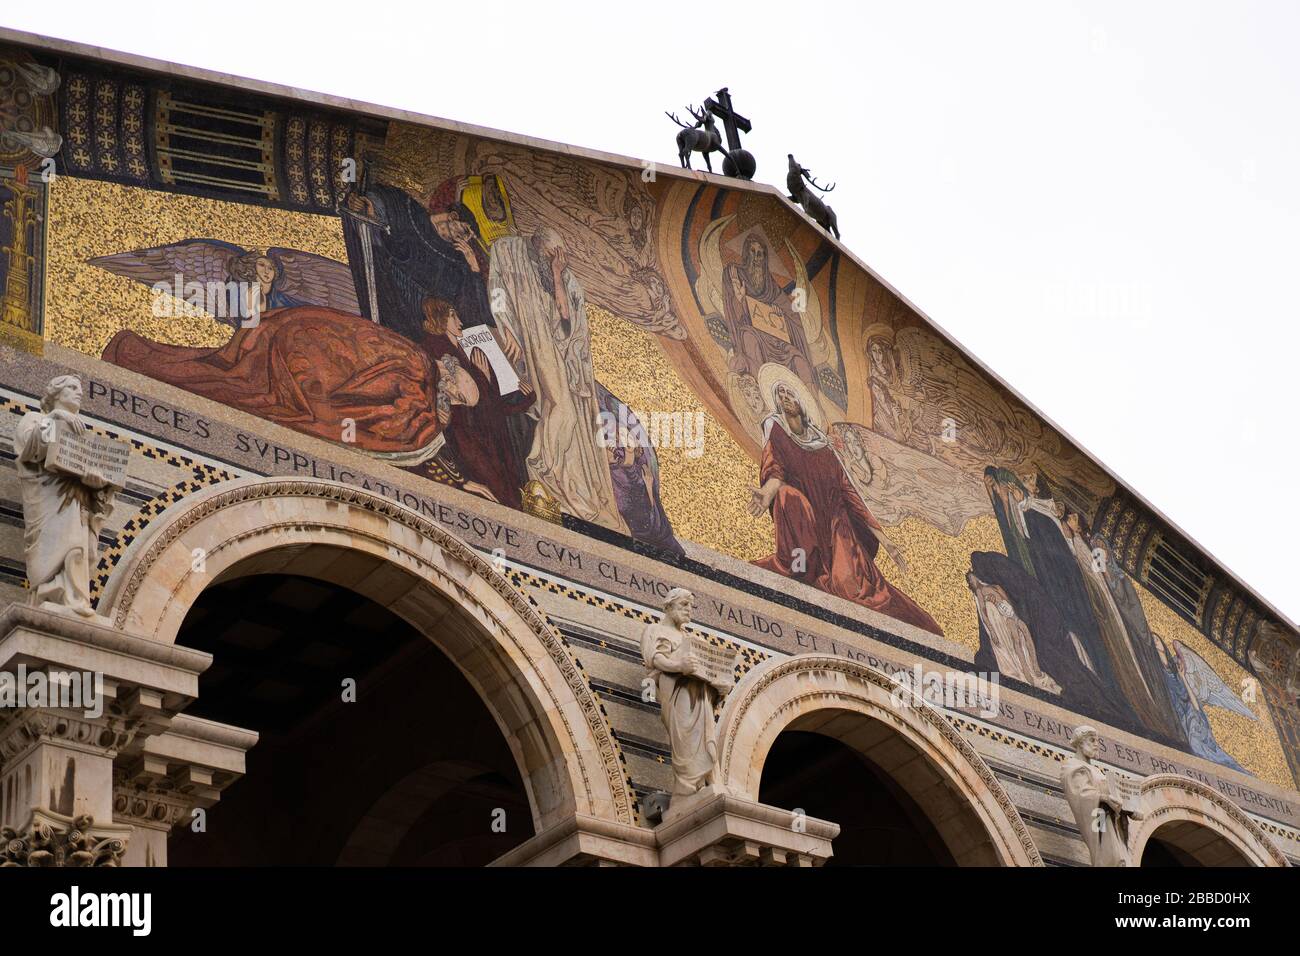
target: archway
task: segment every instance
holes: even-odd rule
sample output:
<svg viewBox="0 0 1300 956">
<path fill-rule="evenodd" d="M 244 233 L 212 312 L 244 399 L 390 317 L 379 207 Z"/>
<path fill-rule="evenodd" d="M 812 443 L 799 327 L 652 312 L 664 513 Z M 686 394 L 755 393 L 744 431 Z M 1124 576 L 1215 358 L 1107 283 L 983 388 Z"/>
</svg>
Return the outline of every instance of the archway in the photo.
<svg viewBox="0 0 1300 956">
<path fill-rule="evenodd" d="M 888 675 L 863 663 L 827 655 L 809 654 L 767 661 L 746 675 L 728 697 L 719 724 L 719 777 L 722 784 L 738 795 L 758 800 L 765 766 L 782 733 L 799 732 L 831 738 L 864 758 L 917 809 L 939 838 L 943 852 L 959 865 L 1042 865 L 1042 860 L 1010 798 L 975 751 L 935 708 L 910 693 L 896 698 L 899 687 Z"/>
<path fill-rule="evenodd" d="M 1136 866 L 1288 866 L 1289 862 L 1258 825 L 1239 808 L 1207 785 L 1175 774 L 1159 774 L 1146 778 L 1141 784 L 1139 797 L 1144 816 L 1130 831 L 1129 843 L 1130 858 Z"/>
<path fill-rule="evenodd" d="M 98 609 L 119 629 L 163 643 L 174 643 L 187 613 L 204 588 L 243 576 L 273 573 L 313 578 L 349 589 L 389 609 L 436 645 L 472 686 L 508 742 L 527 794 L 537 833 L 577 815 L 632 824 L 634 817 L 630 792 L 613 737 L 597 701 L 556 631 L 543 616 L 472 548 L 417 512 L 367 491 L 325 480 L 240 479 L 206 490 L 164 512 L 128 547 L 102 594 Z"/>
<path fill-rule="evenodd" d="M 213 665 L 200 677 L 198 697 L 186 715 L 253 730 L 260 739 L 246 754 L 246 774 L 207 811 L 201 832 L 184 825 L 173 830 L 167 846 L 168 866 L 486 865 L 535 835 L 527 794 L 510 748 L 473 688 L 434 644 L 390 611 L 349 590 L 311 578 L 274 574 L 230 577 L 200 593 L 178 635 L 178 645 L 211 654 Z"/>
<path fill-rule="evenodd" d="M 787 730 L 778 735 L 765 760 L 759 794 L 760 803 L 799 810 L 811 817 L 835 822 L 839 828 L 827 866 L 952 866 L 956 863 L 939 834 L 922 809 L 898 783 L 862 753 L 835 738 L 814 732 Z"/>
</svg>

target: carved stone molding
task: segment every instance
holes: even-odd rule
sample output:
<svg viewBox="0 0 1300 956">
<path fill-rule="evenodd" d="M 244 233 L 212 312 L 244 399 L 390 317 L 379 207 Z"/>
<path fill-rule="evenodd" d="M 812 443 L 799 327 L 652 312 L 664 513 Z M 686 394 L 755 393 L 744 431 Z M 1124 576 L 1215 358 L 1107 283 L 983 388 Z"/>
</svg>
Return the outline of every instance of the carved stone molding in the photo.
<svg viewBox="0 0 1300 956">
<path fill-rule="evenodd" d="M 851 711 L 879 721 L 909 740 L 937 764 L 947 764 L 946 774 L 972 810 L 982 818 L 1004 864 L 1043 866 L 1042 858 L 1012 800 L 973 747 L 945 716 L 917 694 L 904 691 L 888 674 L 861 661 L 821 654 L 803 654 L 785 658 L 773 658 L 750 671 L 730 695 L 721 715 L 719 729 L 719 781 L 735 794 L 755 799 L 759 771 L 767 752 L 755 753 L 751 748 L 766 740 L 766 745 L 797 718 L 818 711 Z M 977 786 L 961 779 L 962 771 L 975 775 Z M 898 693 L 907 693 L 906 706 L 896 706 Z"/>
<path fill-rule="evenodd" d="M 823 865 L 832 855 L 832 843 L 841 830 L 836 823 L 804 816 L 797 817 L 789 810 L 771 806 L 727 792 L 720 786 L 713 785 L 687 797 L 675 799 L 667 817 L 655 830 L 661 866 L 750 866 L 813 867 Z"/>
<path fill-rule="evenodd" d="M 189 796 L 180 792 L 170 780 L 137 783 L 130 781 L 125 773 L 114 773 L 113 809 L 114 821 L 168 830 L 174 826 L 188 820 L 197 803 Z"/>
<path fill-rule="evenodd" d="M 576 742 L 589 735 L 593 745 L 577 748 L 568 761 L 583 781 L 589 806 L 597 803 L 589 775 L 589 760 L 594 757 L 611 797 L 616 820 L 631 824 L 635 819 L 633 801 L 616 740 L 596 698 L 556 630 L 534 604 L 470 546 L 406 506 L 359 488 L 321 480 L 241 479 L 202 493 L 168 512 L 131 545 L 105 590 L 98 608 L 120 629 L 126 629 L 142 588 L 158 570 L 164 553 L 203 523 L 242 503 L 308 500 L 359 509 L 406 527 L 433 545 L 441 559 L 459 565 L 491 587 L 517 617 L 563 679 L 565 692 L 582 716 L 584 734 L 576 733 L 556 687 L 542 681 L 549 699 L 542 708 L 563 725 L 568 738 Z M 210 543 L 206 550 L 209 567 L 223 550 L 241 547 L 256 538 L 272 538 L 278 534 L 301 544 L 314 534 L 342 534 L 371 540 L 402 567 L 421 577 L 464 606 L 498 641 L 510 642 L 521 659 L 534 660 L 537 652 L 522 642 L 517 628 L 507 625 L 469 589 L 423 555 L 413 552 L 382 529 L 370 530 L 347 521 L 346 511 L 318 509 L 280 521 L 273 519 Z M 170 578 L 173 596 L 185 586 L 187 573 Z M 156 640 L 174 640 L 174 635 L 153 634 Z"/>
<path fill-rule="evenodd" d="M 580 815 L 575 815 L 547 829 L 492 862 L 493 867 L 618 866 L 652 867 L 658 865 L 658 854 L 654 832 L 648 828 Z"/>
<path fill-rule="evenodd" d="M 1191 778 L 1175 774 L 1156 774 L 1143 779 L 1139 789 L 1139 797 L 1144 814 L 1141 825 L 1133 828 L 1129 838 L 1129 850 L 1134 866 L 1138 864 L 1147 842 L 1161 826 L 1182 821 L 1192 822 L 1217 832 L 1237 848 L 1254 866 L 1290 866 L 1289 860 L 1263 830 L 1239 807 L 1211 787 Z"/>
<path fill-rule="evenodd" d="M 0 867 L 118 867 L 126 850 L 130 827 L 110 826 L 96 826 L 92 816 L 67 817 L 45 809 L 36 809 L 27 824 L 19 832 L 10 827 L 0 828 Z"/>
<path fill-rule="evenodd" d="M 129 746 L 140 729 L 140 721 L 118 714 L 106 713 L 98 718 L 87 718 L 79 712 L 59 709 L 25 708 L 0 713 L 0 766 L 7 765 L 41 742 L 55 742 L 101 753 L 111 758 Z"/>
</svg>

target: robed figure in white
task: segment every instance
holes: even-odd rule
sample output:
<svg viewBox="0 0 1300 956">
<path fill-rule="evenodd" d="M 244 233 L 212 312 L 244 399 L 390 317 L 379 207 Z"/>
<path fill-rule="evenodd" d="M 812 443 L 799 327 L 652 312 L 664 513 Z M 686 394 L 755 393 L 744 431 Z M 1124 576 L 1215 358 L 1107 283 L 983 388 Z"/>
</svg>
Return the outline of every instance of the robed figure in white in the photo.
<svg viewBox="0 0 1300 956">
<path fill-rule="evenodd" d="M 89 588 L 91 571 L 97 561 L 97 538 L 112 507 L 114 489 L 101 476 L 92 473 L 80 478 L 45 468 L 47 454 L 64 430 L 83 431 L 86 425 L 77 417 L 83 395 L 80 381 L 72 376 L 59 376 L 49 382 L 39 412 L 28 412 L 18 424 L 14 438 L 16 465 L 22 489 L 26 572 L 36 605 L 47 602 L 68 607 L 82 616 L 93 616 Z"/>
<path fill-rule="evenodd" d="M 1125 810 L 1122 797 L 1104 771 L 1095 761 L 1098 755 L 1098 735 L 1092 727 L 1080 726 L 1075 731 L 1070 743 L 1075 747 L 1075 754 L 1067 759 L 1061 773 L 1061 782 L 1081 835 L 1088 849 L 1092 867 L 1125 867 L 1129 865 L 1129 855 L 1127 846 L 1129 818 L 1142 816 Z"/>
<path fill-rule="evenodd" d="M 685 589 L 675 588 L 667 595 L 664 620 L 647 625 L 640 640 L 643 661 L 650 670 L 649 678 L 655 681 L 662 719 L 667 730 L 671 747 L 674 778 L 673 795 L 689 795 L 712 783 L 717 759 L 716 727 L 713 712 L 717 701 L 730 688 L 713 686 L 697 672 L 689 654 L 690 635 L 685 630 L 694 609 L 694 595 Z"/>
<path fill-rule="evenodd" d="M 489 296 L 494 319 L 512 333 L 522 347 L 515 371 L 533 388 L 538 400 L 529 413 L 537 422 L 526 461 L 530 479 L 538 481 L 570 514 L 615 530 L 627 531 L 617 505 L 604 451 L 598 444 L 599 408 L 590 350 L 590 334 L 583 290 L 568 265 L 561 241 L 554 231 L 544 227 L 529 240 L 502 235 L 491 246 Z"/>
</svg>

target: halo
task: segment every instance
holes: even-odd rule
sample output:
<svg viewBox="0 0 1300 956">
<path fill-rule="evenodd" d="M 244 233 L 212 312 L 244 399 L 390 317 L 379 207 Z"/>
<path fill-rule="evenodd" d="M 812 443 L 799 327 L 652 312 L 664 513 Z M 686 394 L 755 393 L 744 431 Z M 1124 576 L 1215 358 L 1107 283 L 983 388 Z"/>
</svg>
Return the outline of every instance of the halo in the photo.
<svg viewBox="0 0 1300 956">
<path fill-rule="evenodd" d="M 779 413 L 779 409 L 774 407 L 772 392 L 777 383 L 783 384 L 795 393 L 809 422 L 825 434 L 825 424 L 820 406 L 816 398 L 801 379 L 784 366 L 774 363 L 766 363 L 760 367 L 756 377 L 765 403 L 766 414 Z"/>
<path fill-rule="evenodd" d="M 864 329 L 861 340 L 864 344 L 864 348 L 869 345 L 873 338 L 885 338 L 892 347 L 895 341 L 895 330 L 891 324 L 880 322 L 870 324 Z"/>
</svg>

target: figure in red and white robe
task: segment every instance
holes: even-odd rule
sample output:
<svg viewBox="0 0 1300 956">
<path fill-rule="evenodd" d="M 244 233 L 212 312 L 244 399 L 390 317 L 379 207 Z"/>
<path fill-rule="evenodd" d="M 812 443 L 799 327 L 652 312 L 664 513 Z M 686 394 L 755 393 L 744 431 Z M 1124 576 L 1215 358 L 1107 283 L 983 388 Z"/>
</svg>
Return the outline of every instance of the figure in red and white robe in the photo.
<svg viewBox="0 0 1300 956">
<path fill-rule="evenodd" d="M 873 560 L 882 545 L 900 570 L 907 574 L 907 565 L 900 550 L 888 538 L 853 486 L 826 435 L 811 422 L 794 390 L 779 382 L 772 389 L 776 411 L 764 421 L 764 443 L 760 471 L 760 487 L 751 491 L 750 513 L 756 516 L 769 510 L 775 524 L 775 553 L 753 563 L 935 634 L 943 632 L 930 615 L 885 579 Z"/>
</svg>

